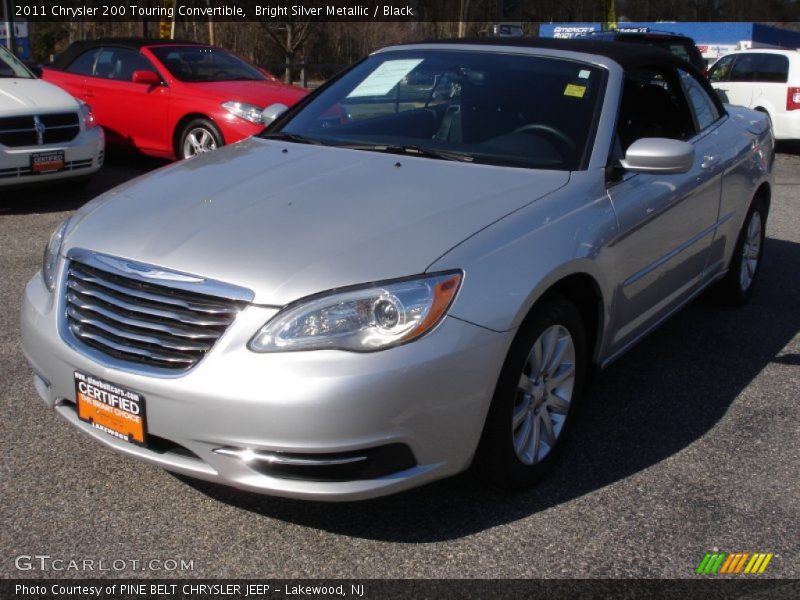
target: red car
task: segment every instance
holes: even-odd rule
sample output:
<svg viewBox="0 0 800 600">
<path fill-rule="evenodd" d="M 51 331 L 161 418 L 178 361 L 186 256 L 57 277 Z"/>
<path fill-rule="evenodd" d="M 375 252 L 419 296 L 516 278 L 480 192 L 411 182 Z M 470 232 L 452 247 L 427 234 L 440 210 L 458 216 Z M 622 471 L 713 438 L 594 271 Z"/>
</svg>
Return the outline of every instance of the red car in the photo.
<svg viewBox="0 0 800 600">
<path fill-rule="evenodd" d="M 272 76 L 221 48 L 202 44 L 159 40 L 125 39 L 102 39 L 74 43 L 50 65 L 43 70 L 43 79 L 60 86 L 74 96 L 91 104 L 97 122 L 105 129 L 108 143 L 131 145 L 145 154 L 168 158 L 186 158 L 250 136 L 263 130 L 265 123 L 260 111 L 274 102 L 290 106 L 307 94 L 306 90 L 277 82 Z"/>
</svg>

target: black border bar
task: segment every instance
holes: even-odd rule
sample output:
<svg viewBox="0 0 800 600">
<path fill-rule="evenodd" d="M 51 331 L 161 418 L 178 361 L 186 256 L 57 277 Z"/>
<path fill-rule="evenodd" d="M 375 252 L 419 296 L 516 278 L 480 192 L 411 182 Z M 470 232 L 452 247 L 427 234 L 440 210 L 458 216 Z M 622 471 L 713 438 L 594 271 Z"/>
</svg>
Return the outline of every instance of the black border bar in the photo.
<svg viewBox="0 0 800 600">
<path fill-rule="evenodd" d="M 164 22 L 173 18 L 166 11 L 174 11 L 179 21 L 212 19 L 218 22 L 316 22 L 343 21 L 364 22 L 387 21 L 428 22 L 452 22 L 456 21 L 526 23 L 569 21 L 600 22 L 606 20 L 602 0 L 577 0 L 567 3 L 556 0 L 472 0 L 463 4 L 458 0 L 3 0 L 11 5 L 15 20 L 42 21 L 128 22 L 133 21 Z M 737 0 L 702 0 L 671 2 L 638 2 L 617 0 L 616 18 L 637 21 L 750 21 L 793 22 L 800 21 L 800 3 L 792 0 L 776 0 L 770 3 L 744 2 Z"/>
<path fill-rule="evenodd" d="M 372 600 L 396 599 L 401 600 L 454 599 L 543 600 L 567 598 L 571 600 L 623 598 L 655 600 L 662 599 L 680 599 L 726 600 L 735 598 L 794 599 L 800 597 L 800 580 L 765 579 L 759 576 L 724 579 L 699 576 L 695 579 L 636 579 L 614 580 L 602 579 L 514 580 L 470 579 L 446 580 L 354 580 L 295 580 L 273 579 L 205 580 L 195 579 L 41 579 L 0 580 L 0 597 L 4 600 L 86 600 L 91 598 L 106 600 L 253 600 L 318 598 Z"/>
</svg>

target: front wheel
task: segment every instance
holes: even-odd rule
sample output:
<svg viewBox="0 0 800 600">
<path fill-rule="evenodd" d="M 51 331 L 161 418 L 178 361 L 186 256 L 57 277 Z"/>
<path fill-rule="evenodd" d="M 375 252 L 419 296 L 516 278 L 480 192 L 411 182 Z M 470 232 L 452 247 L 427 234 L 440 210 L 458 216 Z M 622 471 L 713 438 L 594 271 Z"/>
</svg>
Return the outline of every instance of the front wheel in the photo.
<svg viewBox="0 0 800 600">
<path fill-rule="evenodd" d="M 509 489 L 526 488 L 538 482 L 553 466 L 562 450 L 572 425 L 585 380 L 588 357 L 584 326 L 580 313 L 573 303 L 559 296 L 552 296 L 535 309 L 521 327 L 510 350 L 499 379 L 475 459 L 476 470 L 483 479 L 496 486 Z"/>
<path fill-rule="evenodd" d="M 767 212 L 765 203 L 762 199 L 757 197 L 753 202 L 741 230 L 734 250 L 726 277 L 719 282 L 713 291 L 715 299 L 723 304 L 734 306 L 741 306 L 748 300 L 752 293 L 759 275 L 764 246 Z"/>
<path fill-rule="evenodd" d="M 178 142 L 176 150 L 179 159 L 187 159 L 213 150 L 224 145 L 221 133 L 212 122 L 206 119 L 195 119 L 187 124 L 182 130 Z"/>
</svg>

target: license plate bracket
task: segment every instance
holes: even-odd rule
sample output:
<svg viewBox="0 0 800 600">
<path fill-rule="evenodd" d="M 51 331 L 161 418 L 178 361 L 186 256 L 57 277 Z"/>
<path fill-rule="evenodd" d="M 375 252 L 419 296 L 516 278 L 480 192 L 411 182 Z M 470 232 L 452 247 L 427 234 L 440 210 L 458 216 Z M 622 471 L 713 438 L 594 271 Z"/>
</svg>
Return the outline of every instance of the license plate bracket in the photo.
<svg viewBox="0 0 800 600">
<path fill-rule="evenodd" d="M 49 151 L 33 153 L 30 156 L 30 166 L 32 174 L 40 174 L 56 172 L 64 169 L 65 165 L 65 153 L 62 149 L 57 151 Z"/>
<path fill-rule="evenodd" d="M 74 376 L 76 400 L 78 409 L 78 417 L 83 421 L 102 431 L 119 439 L 141 446 L 146 445 L 146 422 L 145 399 L 143 395 L 115 384 L 75 370 Z"/>
</svg>

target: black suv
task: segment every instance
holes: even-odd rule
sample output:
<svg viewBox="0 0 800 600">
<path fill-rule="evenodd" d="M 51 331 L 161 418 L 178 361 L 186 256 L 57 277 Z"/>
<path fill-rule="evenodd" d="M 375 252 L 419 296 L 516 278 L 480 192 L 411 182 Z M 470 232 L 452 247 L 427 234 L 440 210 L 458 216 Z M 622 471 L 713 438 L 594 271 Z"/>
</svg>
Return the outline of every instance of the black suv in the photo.
<svg viewBox="0 0 800 600">
<path fill-rule="evenodd" d="M 687 61 L 697 68 L 701 73 L 706 74 L 706 64 L 693 39 L 686 36 L 668 32 L 657 32 L 649 31 L 645 32 L 625 31 L 604 31 L 588 33 L 582 36 L 588 39 L 607 41 L 619 41 L 642 44 L 664 48 L 673 54 Z"/>
</svg>

